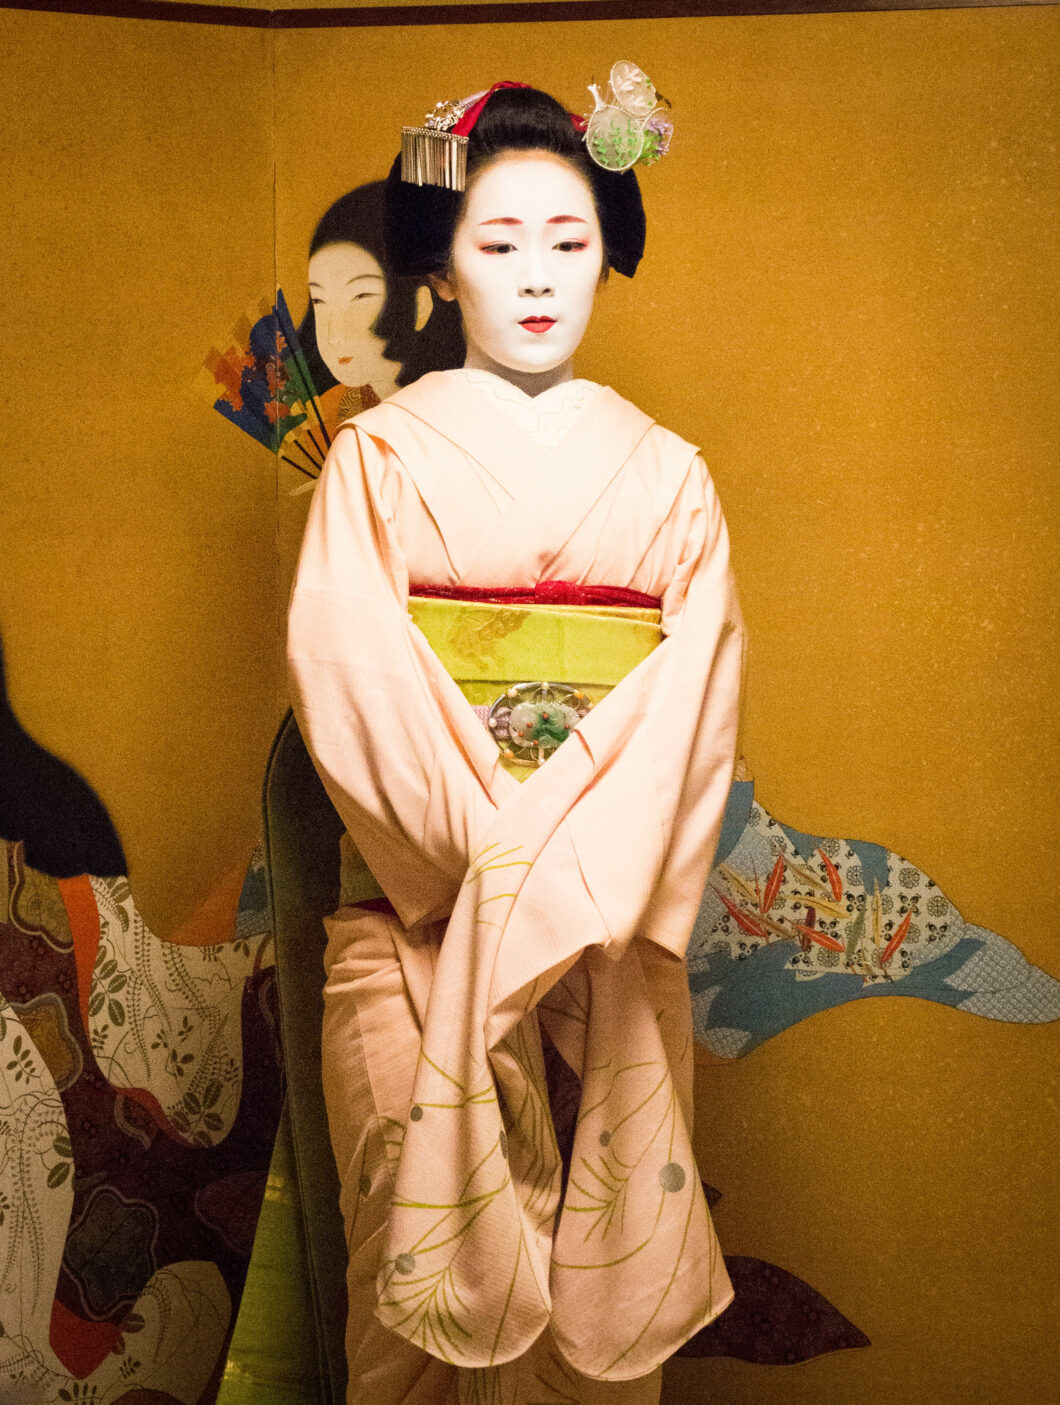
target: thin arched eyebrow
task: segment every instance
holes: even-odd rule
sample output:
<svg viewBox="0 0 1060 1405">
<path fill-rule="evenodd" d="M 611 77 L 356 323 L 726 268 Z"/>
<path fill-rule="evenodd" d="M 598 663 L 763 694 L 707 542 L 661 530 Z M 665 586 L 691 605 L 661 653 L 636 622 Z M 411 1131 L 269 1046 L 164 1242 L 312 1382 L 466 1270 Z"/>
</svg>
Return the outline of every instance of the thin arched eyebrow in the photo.
<svg viewBox="0 0 1060 1405">
<path fill-rule="evenodd" d="M 587 225 L 587 221 L 579 217 L 571 215 L 558 215 L 548 219 L 546 223 L 550 225 L 573 223 Z M 480 222 L 481 226 L 490 225 L 521 226 L 523 222 L 515 217 L 498 217 Z"/>
</svg>

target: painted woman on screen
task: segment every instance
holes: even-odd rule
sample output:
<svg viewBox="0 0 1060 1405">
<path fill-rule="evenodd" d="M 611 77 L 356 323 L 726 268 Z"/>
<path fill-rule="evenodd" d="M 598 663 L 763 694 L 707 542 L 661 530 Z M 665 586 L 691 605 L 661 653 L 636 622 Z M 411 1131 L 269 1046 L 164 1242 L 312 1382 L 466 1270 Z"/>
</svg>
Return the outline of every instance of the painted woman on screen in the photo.
<svg viewBox="0 0 1060 1405">
<path fill-rule="evenodd" d="M 426 281 L 397 275 L 390 266 L 383 237 L 385 183 L 377 180 L 352 189 L 332 204 L 316 226 L 309 248 L 308 283 L 309 304 L 298 332 L 330 436 L 345 419 L 368 409 L 427 372 L 461 365 L 465 355 L 457 307 L 434 296 Z"/>
</svg>

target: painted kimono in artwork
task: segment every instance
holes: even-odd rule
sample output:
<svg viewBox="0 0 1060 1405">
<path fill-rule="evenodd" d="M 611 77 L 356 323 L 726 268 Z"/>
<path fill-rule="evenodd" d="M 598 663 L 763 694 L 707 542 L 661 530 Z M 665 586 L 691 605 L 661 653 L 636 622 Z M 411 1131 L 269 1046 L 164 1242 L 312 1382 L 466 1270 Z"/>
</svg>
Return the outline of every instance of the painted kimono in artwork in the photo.
<svg viewBox="0 0 1060 1405">
<path fill-rule="evenodd" d="M 692 1067 L 690 1001 L 682 958 L 710 866 L 732 775 L 743 642 L 721 509 L 698 453 L 610 390 L 581 381 L 555 387 L 533 400 L 483 372 L 455 371 L 428 375 L 340 430 L 311 510 L 290 616 L 289 655 L 297 717 L 332 798 L 387 899 L 331 918 L 324 1036 L 325 1080 L 349 1243 L 351 1401 L 657 1401 L 660 1363 L 732 1299 L 690 1146 Z M 544 580 L 628 588 L 661 599 L 661 641 L 522 785 L 504 767 L 494 741 L 407 612 L 413 587 L 529 588 Z M 581 1102 L 566 1181 L 549 1108 L 541 1030 L 582 1082 Z"/>
</svg>

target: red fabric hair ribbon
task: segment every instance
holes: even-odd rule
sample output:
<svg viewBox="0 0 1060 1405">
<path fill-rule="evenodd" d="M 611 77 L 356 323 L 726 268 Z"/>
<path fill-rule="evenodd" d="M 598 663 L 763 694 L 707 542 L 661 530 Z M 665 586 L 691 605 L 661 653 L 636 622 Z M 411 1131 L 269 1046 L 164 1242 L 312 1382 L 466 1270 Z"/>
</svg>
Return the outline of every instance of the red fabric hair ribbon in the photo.
<svg viewBox="0 0 1060 1405">
<path fill-rule="evenodd" d="M 467 110 L 451 130 L 453 135 L 468 136 L 474 127 L 486 103 L 494 92 L 502 89 L 529 88 L 530 84 L 508 81 L 500 81 L 489 88 L 475 104 Z"/>
<path fill-rule="evenodd" d="M 453 135 L 468 136 L 473 129 L 485 105 L 494 92 L 503 89 L 526 89 L 533 86 L 525 83 L 504 80 L 492 85 L 472 107 L 468 109 L 451 130 Z M 586 130 L 587 124 L 586 119 L 571 112 L 570 117 L 575 129 L 582 133 Z"/>
</svg>

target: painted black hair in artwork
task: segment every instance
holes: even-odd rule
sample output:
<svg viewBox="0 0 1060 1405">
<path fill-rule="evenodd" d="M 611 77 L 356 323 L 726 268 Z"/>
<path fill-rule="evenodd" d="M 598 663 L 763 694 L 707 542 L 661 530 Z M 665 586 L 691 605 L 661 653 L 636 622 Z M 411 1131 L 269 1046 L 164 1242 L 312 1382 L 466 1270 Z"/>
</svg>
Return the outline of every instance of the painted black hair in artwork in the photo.
<svg viewBox="0 0 1060 1405">
<path fill-rule="evenodd" d="M 52 877 L 65 878 L 85 874 L 101 877 L 124 875 L 128 869 L 121 844 L 106 807 L 90 785 L 71 767 L 38 743 L 19 723 L 7 695 L 2 644 L 0 640 L 0 840 L 22 843 L 25 864 Z"/>
<path fill-rule="evenodd" d="M 551 96 L 534 88 L 499 89 L 490 96 L 468 138 L 467 177 L 469 185 L 476 171 L 500 155 L 514 151 L 544 151 L 566 160 L 586 178 L 594 196 L 608 266 L 631 278 L 645 250 L 646 224 L 639 186 L 632 170 L 614 174 L 596 165 L 587 153 L 582 135 L 574 126 L 569 113 Z M 433 186 L 418 186 L 401 180 L 400 156 L 391 169 L 386 185 L 386 240 L 390 265 L 403 274 L 418 276 L 445 271 L 464 194 Z"/>
<path fill-rule="evenodd" d="M 424 279 L 399 275 L 389 258 L 384 233 L 385 182 L 373 181 L 351 189 L 330 206 L 317 225 L 309 245 L 309 258 L 321 248 L 340 243 L 353 243 L 366 250 L 381 266 L 386 282 L 386 297 L 373 331 L 385 340 L 384 356 L 402 364 L 397 383 L 406 385 L 428 371 L 446 369 L 463 364 L 464 346 L 458 314 L 453 306 L 434 297 L 430 320 L 420 332 L 416 331 L 416 294 Z M 338 383 L 325 364 L 318 349 L 314 308 L 310 301 L 298 332 L 315 388 L 321 394 Z"/>
</svg>

